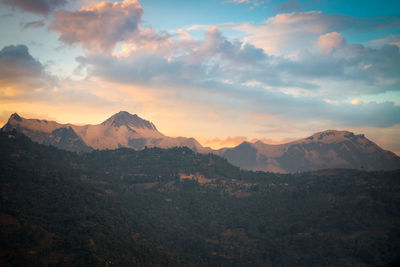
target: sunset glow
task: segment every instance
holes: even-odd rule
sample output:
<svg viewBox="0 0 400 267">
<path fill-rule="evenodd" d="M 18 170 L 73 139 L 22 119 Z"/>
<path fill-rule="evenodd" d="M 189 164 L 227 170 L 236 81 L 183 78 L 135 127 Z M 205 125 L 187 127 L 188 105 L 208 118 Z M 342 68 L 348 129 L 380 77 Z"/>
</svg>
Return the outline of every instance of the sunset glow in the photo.
<svg viewBox="0 0 400 267">
<path fill-rule="evenodd" d="M 98 1 L 94 0 L 58 1 L 0 0 L 0 126 L 6 123 L 10 115 L 15 112 L 24 117 L 55 120 L 61 123 L 97 124 L 122 109 L 153 122 L 161 133 L 170 136 L 195 137 L 202 145 L 217 148 L 235 146 L 244 141 L 253 142 L 257 140 L 270 144 L 285 143 L 327 129 L 346 130 L 364 134 L 382 147 L 400 155 L 400 30 L 400 1 L 288 1 L 232 0 L 178 1 L 148 0 Z"/>
</svg>

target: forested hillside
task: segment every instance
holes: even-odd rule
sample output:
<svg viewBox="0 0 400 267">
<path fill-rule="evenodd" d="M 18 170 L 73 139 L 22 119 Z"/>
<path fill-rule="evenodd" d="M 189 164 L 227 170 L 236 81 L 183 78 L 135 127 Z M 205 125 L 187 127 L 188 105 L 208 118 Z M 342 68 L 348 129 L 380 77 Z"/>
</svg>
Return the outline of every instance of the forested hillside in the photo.
<svg viewBox="0 0 400 267">
<path fill-rule="evenodd" d="M 358 265 L 374 266 L 397 265 L 400 259 L 400 171 L 368 172 L 345 169 L 336 169 L 294 174 L 279 174 L 243 171 L 217 156 L 197 154 L 186 148 L 161 149 L 154 148 L 138 151 L 123 149 L 77 154 L 34 143 L 24 136 L 14 132 L 0 134 L 0 241 L 0 266 L 229 266 L 335 266 Z"/>
</svg>

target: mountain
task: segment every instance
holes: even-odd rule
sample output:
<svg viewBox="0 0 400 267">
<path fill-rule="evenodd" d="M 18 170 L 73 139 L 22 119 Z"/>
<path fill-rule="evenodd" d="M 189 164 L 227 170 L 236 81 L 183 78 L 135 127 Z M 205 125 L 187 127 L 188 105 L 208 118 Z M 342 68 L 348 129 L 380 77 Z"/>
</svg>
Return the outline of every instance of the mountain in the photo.
<svg viewBox="0 0 400 267">
<path fill-rule="evenodd" d="M 170 148 L 174 147 L 185 146 L 198 153 L 213 153 L 224 157 L 231 163 L 244 169 L 286 173 L 290 172 L 305 171 L 329 168 L 349 168 L 371 170 L 391 170 L 400 168 L 400 157 L 389 151 L 384 150 L 363 135 L 356 135 L 347 131 L 329 130 L 317 133 L 307 138 L 280 145 L 270 145 L 259 141 L 254 143 L 244 142 L 236 147 L 214 150 L 204 147 L 193 138 L 179 137 L 174 138 L 166 136 L 157 130 L 156 126 L 151 122 L 124 111 L 120 111 L 98 125 L 87 125 L 81 126 L 70 124 L 62 124 L 52 121 L 33 119 L 25 119 L 15 113 L 11 115 L 7 123 L 3 126 L 2 131 L 10 131 L 15 129 L 38 143 L 55 146 L 62 149 L 79 152 L 84 151 L 112 149 L 126 147 L 141 150 L 148 147 Z"/>
<path fill-rule="evenodd" d="M 290 174 L 265 173 L 240 170 L 217 155 L 196 153 L 185 147 L 167 149 L 151 148 L 138 151 L 124 148 L 83 153 L 74 153 L 33 142 L 25 136 L 14 131 L 9 133 L 0 132 L 0 266 L 189 266 L 399 266 L 400 260 L 400 171 L 371 172 L 345 169 L 336 169 Z"/>
<path fill-rule="evenodd" d="M 67 150 L 78 152 L 85 152 L 93 150 L 115 149 L 121 147 L 126 147 L 140 150 L 146 147 L 154 147 L 167 148 L 179 146 L 185 146 L 197 152 L 207 152 L 211 150 L 203 147 L 193 138 L 177 137 L 175 138 L 166 136 L 159 132 L 153 123 L 131 114 L 125 111 L 122 111 L 115 114 L 101 124 L 80 126 L 71 124 L 62 124 L 52 121 L 33 119 L 26 119 L 21 117 L 16 113 L 12 114 L 7 123 L 3 126 L 2 131 L 10 131 L 14 129 L 26 135 L 34 141 L 42 144 L 51 145 Z"/>
<path fill-rule="evenodd" d="M 371 170 L 391 170 L 400 168 L 400 157 L 391 152 L 381 148 L 373 142 L 369 140 L 363 135 L 359 135 L 346 131 L 327 130 L 322 132 L 316 133 L 309 137 L 285 144 L 277 145 L 269 145 L 259 141 L 254 143 L 244 142 L 236 147 L 228 149 L 224 149 L 219 152 L 220 155 L 226 158 L 233 164 L 246 169 L 259 170 L 277 172 L 288 172 L 305 171 L 330 168 L 347 168 Z"/>
<path fill-rule="evenodd" d="M 154 124 L 146 120 L 142 119 L 138 116 L 135 114 L 133 115 L 125 111 L 120 111 L 112 116 L 101 124 L 105 125 L 117 127 L 126 126 L 130 127 L 134 129 L 145 129 L 149 131 L 158 132 Z"/>
<path fill-rule="evenodd" d="M 1 130 L 8 132 L 14 129 L 22 133 L 32 139 L 32 140 L 41 144 L 52 145 L 62 149 L 78 152 L 79 151 L 88 152 L 94 149 L 90 146 L 86 145 L 80 136 L 78 136 L 71 124 L 60 124 L 56 122 L 52 121 L 33 119 L 25 119 L 21 117 L 16 113 L 13 113 L 10 117 L 7 123 L 3 126 Z"/>
</svg>

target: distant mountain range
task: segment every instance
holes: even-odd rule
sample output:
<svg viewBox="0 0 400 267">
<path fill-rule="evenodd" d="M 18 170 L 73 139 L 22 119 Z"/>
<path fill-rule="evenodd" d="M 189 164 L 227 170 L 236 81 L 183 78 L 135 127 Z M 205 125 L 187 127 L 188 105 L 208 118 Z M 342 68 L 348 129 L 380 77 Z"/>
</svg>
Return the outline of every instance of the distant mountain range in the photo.
<svg viewBox="0 0 400 267">
<path fill-rule="evenodd" d="M 9 131 L 15 129 L 29 137 L 34 141 L 42 144 L 51 145 L 67 150 L 78 152 L 95 150 L 116 149 L 122 147 L 127 147 L 139 150 L 149 147 L 169 148 L 179 146 L 185 146 L 197 152 L 208 152 L 193 138 L 178 137 L 174 138 L 166 136 L 159 132 L 154 124 L 137 116 L 124 111 L 121 111 L 112 116 L 101 124 L 80 126 L 71 124 L 62 124 L 52 121 L 33 119 L 26 119 L 21 117 L 16 113 L 12 114 L 7 123 L 3 126 L 2 131 Z"/>
<path fill-rule="evenodd" d="M 330 168 L 347 168 L 371 170 L 391 170 L 400 168 L 400 158 L 394 153 L 381 148 L 373 142 L 369 140 L 363 135 L 356 135 L 351 132 L 345 131 L 327 130 L 327 131 L 316 133 L 307 138 L 284 144 L 278 145 L 270 145 L 260 142 L 251 143 L 245 142 L 233 148 L 225 149 L 220 155 L 228 159 L 228 161 L 237 166 L 247 169 L 280 172 L 288 172 L 305 171 Z"/>
<path fill-rule="evenodd" d="M 122 147 L 126 147 L 139 150 L 149 147 L 169 148 L 180 146 L 185 146 L 199 153 L 213 153 L 224 157 L 231 163 L 244 169 L 278 172 L 293 172 L 332 168 L 349 168 L 371 170 L 391 170 L 400 168 L 400 157 L 389 151 L 383 149 L 362 135 L 356 135 L 347 131 L 329 130 L 317 133 L 307 138 L 280 145 L 271 145 L 258 141 L 254 143 L 244 142 L 235 147 L 216 150 L 203 146 L 193 138 L 179 137 L 169 137 L 159 132 L 153 123 L 125 111 L 121 111 L 112 116 L 101 124 L 80 126 L 71 124 L 62 124 L 52 121 L 22 118 L 16 113 L 12 114 L 7 123 L 3 126 L 2 131 L 10 131 L 15 130 L 22 133 L 38 143 L 55 146 L 62 149 L 77 152 L 87 152 L 94 150 L 116 149 Z"/>
</svg>

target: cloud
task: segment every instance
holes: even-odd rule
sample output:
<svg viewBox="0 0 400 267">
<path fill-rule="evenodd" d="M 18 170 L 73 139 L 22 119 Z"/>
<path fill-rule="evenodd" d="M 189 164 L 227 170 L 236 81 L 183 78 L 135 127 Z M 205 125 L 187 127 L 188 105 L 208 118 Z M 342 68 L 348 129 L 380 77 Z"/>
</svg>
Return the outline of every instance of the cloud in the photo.
<svg viewBox="0 0 400 267">
<path fill-rule="evenodd" d="M 91 75 L 115 82 L 138 85 L 150 84 L 155 85 L 174 85 L 178 87 L 194 87 L 209 88 L 231 94 L 240 94 L 246 90 L 268 90 L 295 96 L 307 95 L 335 101 L 360 94 L 372 94 L 399 89 L 399 51 L 389 46 L 371 48 L 360 45 L 347 44 L 345 38 L 339 33 L 339 29 L 348 29 L 352 24 L 375 25 L 371 22 L 354 22 L 353 18 L 343 15 L 327 15 L 317 11 L 280 14 L 268 19 L 263 25 L 237 24 L 229 24 L 219 25 L 223 29 L 235 29 L 249 34 L 243 39 L 230 39 L 223 35 L 219 27 L 211 26 L 201 27 L 205 32 L 203 41 L 191 37 L 190 32 L 182 30 L 171 33 L 165 32 L 158 33 L 151 29 L 139 26 L 143 12 L 137 0 L 127 0 L 115 3 L 103 2 L 82 8 L 78 11 L 72 12 L 60 10 L 49 27 L 60 33 L 60 40 L 70 44 L 81 43 L 87 50 L 87 56 L 77 58 L 81 68 L 87 67 Z M 123 49 L 113 50 L 118 42 Z M 290 51 L 297 53 L 292 57 Z"/>
<path fill-rule="evenodd" d="M 233 29 L 245 34 L 244 41 L 251 43 L 257 47 L 263 49 L 267 54 L 282 55 L 295 54 L 311 45 L 313 41 L 321 35 L 332 32 L 341 32 L 351 30 L 369 32 L 373 30 L 380 30 L 388 28 L 395 28 L 400 26 L 400 19 L 397 17 L 388 17 L 356 18 L 345 15 L 335 14 L 325 14 L 319 11 L 309 11 L 307 12 L 295 12 L 279 14 L 273 17 L 268 18 L 265 22 L 260 25 L 256 25 L 245 23 L 227 23 L 220 26 L 229 29 Z"/>
<path fill-rule="evenodd" d="M 219 55 L 229 60 L 236 61 L 242 63 L 246 63 L 251 62 L 253 63 L 266 58 L 266 56 L 262 49 L 257 48 L 250 44 L 246 44 L 239 40 L 235 40 L 232 42 L 228 41 L 216 27 L 207 30 L 205 34 L 205 38 L 202 47 L 201 52 L 202 56 L 206 55 L 211 56 Z"/>
<path fill-rule="evenodd" d="M 396 106 L 393 102 L 375 103 L 377 102 L 364 103 L 360 102 L 356 104 L 344 104 L 339 107 L 341 111 L 336 111 L 331 119 L 341 122 L 345 125 L 354 127 L 356 126 L 363 127 L 370 126 L 374 127 L 383 128 L 390 127 L 399 123 L 400 123 L 400 106 Z"/>
<path fill-rule="evenodd" d="M 397 46 L 386 45 L 379 48 L 373 48 L 360 45 L 348 44 L 343 36 L 337 32 L 331 32 L 319 35 L 317 41 L 312 41 L 314 45 L 301 51 L 296 58 L 269 55 L 259 48 L 250 43 L 237 39 L 230 40 L 216 27 L 208 27 L 205 32 L 203 40 L 192 39 L 187 36 L 183 39 L 173 34 L 158 34 L 151 30 L 141 29 L 137 36 L 144 36 L 125 42 L 122 51 L 116 51 L 112 56 L 105 54 L 94 54 L 78 58 L 80 64 L 90 69 L 92 75 L 116 82 L 139 84 L 149 83 L 162 85 L 166 84 L 190 87 L 207 87 L 227 93 L 235 93 L 235 89 L 244 90 L 260 90 L 275 91 L 296 96 L 306 95 L 334 101 L 362 94 L 375 94 L 387 91 L 399 90 L 400 81 L 400 52 Z M 305 19 L 292 17 L 292 22 Z"/>
<path fill-rule="evenodd" d="M 87 68 L 90 77 L 122 85 L 151 88 L 156 92 L 164 92 L 186 102 L 221 109 L 233 110 L 275 115 L 283 118 L 305 122 L 311 120 L 330 122 L 340 125 L 347 125 L 386 127 L 399 123 L 399 107 L 390 102 L 378 103 L 369 103 L 359 102 L 355 105 L 348 102 L 348 99 L 360 98 L 364 94 L 377 94 L 382 92 L 400 90 L 400 52 L 396 45 L 384 45 L 377 48 L 348 43 L 338 29 L 347 29 L 352 18 L 346 16 L 326 15 L 319 12 L 296 12 L 288 14 L 280 14 L 270 19 L 262 26 L 235 24 L 201 27 L 204 32 L 204 39 L 191 38 L 190 31 L 182 31 L 158 33 L 152 30 L 139 27 L 133 38 L 124 40 L 121 50 L 116 50 L 112 54 L 102 53 L 91 53 L 77 59 L 81 68 Z M 264 49 L 259 48 L 251 39 L 233 39 L 223 35 L 226 28 L 244 30 L 260 35 L 260 29 L 265 30 L 265 35 L 275 40 L 281 35 L 294 44 L 304 42 L 307 46 L 298 51 L 296 56 L 270 54 Z"/>
<path fill-rule="evenodd" d="M 26 46 L 9 46 L 0 50 L 0 104 L 8 110 L 30 109 L 45 110 L 50 114 L 58 108 L 58 112 L 67 107 L 73 107 L 75 115 L 107 111 L 111 113 L 123 108 L 138 112 L 143 111 L 164 123 L 164 117 L 170 123 L 169 130 L 173 135 L 191 135 L 195 132 L 214 146 L 234 145 L 246 140 L 260 139 L 265 134 L 276 141 L 290 136 L 298 137 L 300 132 L 310 134 L 311 128 L 316 131 L 332 128 L 368 127 L 385 129 L 399 124 L 400 109 L 392 102 L 369 103 L 365 94 L 376 95 L 383 92 L 398 92 L 400 88 L 400 54 L 397 34 L 369 42 L 363 45 L 352 43 L 353 38 L 348 38 L 353 31 L 364 32 L 399 26 L 394 18 L 354 18 L 344 15 L 325 14 L 317 11 L 278 14 L 259 24 L 241 23 L 229 23 L 221 25 L 195 25 L 189 28 L 158 32 L 142 25 L 143 10 L 137 1 L 115 1 L 103 2 L 88 0 L 84 7 L 74 11 L 60 10 L 49 16 L 50 28 L 59 34 L 60 40 L 66 44 L 83 46 L 86 55 L 76 58 L 81 67 L 89 72 L 85 80 L 77 81 L 53 77 L 47 73 L 47 68 L 30 54 Z M 45 24 L 43 19 L 22 24 L 24 28 L 40 27 Z M 253 113 L 265 116 L 260 123 L 248 122 Z M 261 1 L 240 0 L 235 2 L 252 7 Z M 284 8 L 296 10 L 296 1 L 289 1 Z M 209 128 L 215 129 L 213 135 L 217 135 L 219 139 L 210 138 Z M 271 124 L 287 126 L 278 128 L 264 126 Z M 215 114 L 215 118 L 208 115 L 210 109 Z M 175 129 L 178 120 L 183 126 Z M 198 32 L 204 32 L 203 38 L 198 36 Z M 264 138 L 263 142 L 274 142 Z"/>
<path fill-rule="evenodd" d="M 352 126 L 362 126 L 387 127 L 400 122 L 400 108 L 391 102 L 379 103 L 359 103 L 355 105 L 348 103 L 327 103 L 318 97 L 300 96 L 294 96 L 283 93 L 278 90 L 267 91 L 258 87 L 252 88 L 244 87 L 239 84 L 224 84 L 215 82 L 201 83 L 208 73 L 201 72 L 202 68 L 198 67 L 197 71 L 189 70 L 186 66 L 170 64 L 166 61 L 160 63 L 152 59 L 141 62 L 127 62 L 123 65 L 116 61 L 111 64 L 107 62 L 98 62 L 95 75 L 114 82 L 134 85 L 136 84 L 151 85 L 158 90 L 173 92 L 174 98 L 190 103 L 195 106 L 209 106 L 220 109 L 253 112 L 265 114 L 271 114 L 299 122 L 306 122 L 310 120 L 330 122 L 341 125 Z M 155 67 L 156 73 L 149 73 L 149 66 Z M 138 74 L 139 68 L 133 66 L 143 66 L 142 73 Z M 107 66 L 107 68 L 99 68 L 99 66 Z M 182 72 L 189 76 L 183 77 Z M 141 65 L 145 62 L 150 65 Z M 122 69 L 127 72 L 121 73 Z"/>
<path fill-rule="evenodd" d="M 400 122 L 400 106 L 396 106 L 393 102 L 386 102 L 380 103 L 372 102 L 366 103 L 360 102 L 356 105 L 343 101 L 335 103 L 328 103 L 317 96 L 294 96 L 282 93 L 278 91 L 267 91 L 257 90 L 247 91 L 243 90 L 237 97 L 241 97 L 242 101 L 241 108 L 263 114 L 269 114 L 284 117 L 294 121 L 295 123 L 313 121 L 323 121 L 346 126 L 358 126 L 389 127 Z"/>
<path fill-rule="evenodd" d="M 34 106 L 44 108 L 55 107 L 59 109 L 62 107 L 69 112 L 77 106 L 92 107 L 101 106 L 106 108 L 116 103 L 121 104 L 121 98 L 115 101 L 109 92 L 105 98 L 99 84 L 83 80 L 77 81 L 73 81 L 67 78 L 58 78 L 48 73 L 45 66 L 43 65 L 30 54 L 28 49 L 25 45 L 7 46 L 0 50 L 0 108 L 17 111 L 22 110 L 42 110 Z"/>
<path fill-rule="evenodd" d="M 237 30 L 246 34 L 245 41 L 250 43 L 270 54 L 279 55 L 296 52 L 311 44 L 311 40 L 316 36 L 329 32 L 341 30 L 349 25 L 351 18 L 343 15 L 328 15 L 318 11 L 312 11 L 308 12 L 296 12 L 281 14 L 275 16 L 267 19 L 262 25 L 242 24 L 225 24 L 224 27 Z"/>
<path fill-rule="evenodd" d="M 23 106 L 29 104 L 38 103 L 49 106 L 54 105 L 66 105 L 67 103 L 72 106 L 81 105 L 88 105 L 86 106 L 99 105 L 106 106 L 111 102 L 109 98 L 103 98 L 98 96 L 89 90 L 93 85 L 84 81 L 74 82 L 67 79 L 60 79 L 48 73 L 44 65 L 30 54 L 27 46 L 23 45 L 12 45 L 3 47 L 0 51 L 0 105 L 10 108 L 11 105 Z"/>
<path fill-rule="evenodd" d="M 339 36 L 338 40 L 330 38 L 324 39 L 323 44 L 319 43 L 316 44 L 326 52 L 321 54 L 317 51 L 310 50 L 306 50 L 299 54 L 297 60 L 289 60 L 281 61 L 278 68 L 289 76 L 299 80 L 312 80 L 319 84 L 321 89 L 325 87 L 323 91 L 317 91 L 327 98 L 336 98 L 367 94 L 376 94 L 388 91 L 398 91 L 400 87 L 400 50 L 397 46 L 391 45 L 386 45 L 377 49 L 354 44 L 345 44 Z"/>
<path fill-rule="evenodd" d="M 229 0 L 226 2 L 229 2 L 237 4 L 249 4 L 255 7 L 261 6 L 265 4 L 270 1 L 264 0 Z"/>
<path fill-rule="evenodd" d="M 90 6 L 84 7 L 77 11 L 71 11 L 61 10 L 55 13 L 54 19 L 49 26 L 50 29 L 54 30 L 60 35 L 59 40 L 70 45 L 80 43 L 85 49 L 93 51 L 112 51 L 117 43 L 122 41 L 126 41 L 133 38 L 138 31 L 139 25 L 143 14 L 143 10 L 137 0 L 125 0 L 121 2 L 101 2 Z"/>
<path fill-rule="evenodd" d="M 123 51 L 114 53 L 114 56 L 99 54 L 78 58 L 78 62 L 82 65 L 90 67 L 93 75 L 109 79 L 109 80 L 135 84 L 145 83 L 198 85 L 218 79 L 228 80 L 232 78 L 232 73 L 237 76 L 236 79 L 240 78 L 237 72 L 245 66 L 252 68 L 256 67 L 255 63 L 265 60 L 266 56 L 262 50 L 256 48 L 250 44 L 245 44 L 238 40 L 230 41 L 223 36 L 215 27 L 205 32 L 205 37 L 203 41 L 174 39 L 168 35 L 164 38 L 146 38 L 139 42 L 135 41 L 128 45 L 123 46 Z"/>
<path fill-rule="evenodd" d="M 26 12 L 30 12 L 43 15 L 46 15 L 51 12 L 60 7 L 64 6 L 68 1 L 69 0 L 0 0 L 3 3 L 19 9 Z"/>
<path fill-rule="evenodd" d="M 245 108 L 261 114 L 271 114 L 292 120 L 294 124 L 305 123 L 312 121 L 327 122 L 331 125 L 339 125 L 349 127 L 389 127 L 394 125 L 400 123 L 400 106 L 396 106 L 393 102 L 388 102 L 378 103 L 374 102 L 364 103 L 360 101 L 356 104 L 346 102 L 328 103 L 322 100 L 318 97 L 309 97 L 305 96 L 299 97 L 295 97 L 276 92 L 255 91 L 242 94 L 243 100 L 247 102 Z M 267 117 L 266 121 L 271 121 Z"/>
<path fill-rule="evenodd" d="M 302 9 L 302 7 L 298 4 L 297 0 L 293 0 L 289 1 L 280 5 L 277 10 L 280 11 L 291 11 L 295 10 L 297 11 Z"/>
<path fill-rule="evenodd" d="M 3 47 L 0 53 L 0 83 L 1 87 L 0 91 L 2 96 L 13 96 L 21 92 L 29 92 L 37 89 L 48 88 L 55 83 L 55 78 L 49 75 L 42 64 L 31 56 L 26 45 L 11 45 Z"/>
<path fill-rule="evenodd" d="M 316 44 L 318 48 L 320 48 L 323 52 L 327 53 L 331 53 L 334 49 L 344 46 L 346 42 L 345 38 L 339 33 L 335 32 L 331 32 L 320 36 L 318 39 Z"/>
<path fill-rule="evenodd" d="M 4 14 L 0 15 L 0 18 L 4 18 L 11 17 L 15 14 L 9 13 Z"/>
<path fill-rule="evenodd" d="M 45 21 L 43 20 L 37 20 L 29 22 L 25 23 L 22 23 L 23 30 L 24 29 L 32 28 L 36 28 L 43 27 L 45 25 Z"/>
<path fill-rule="evenodd" d="M 244 136 L 237 136 L 231 137 L 229 136 L 224 139 L 218 138 L 217 138 L 206 140 L 203 142 L 205 146 L 208 146 L 216 148 L 227 147 L 233 147 L 238 145 L 243 142 L 248 140 L 248 138 Z"/>
<path fill-rule="evenodd" d="M 390 36 L 383 38 L 377 39 L 370 41 L 371 45 L 374 46 L 378 46 L 378 47 L 389 44 L 390 45 L 395 45 L 399 47 L 400 49 L 400 35 L 390 35 Z"/>
<path fill-rule="evenodd" d="M 254 143 L 260 141 L 266 144 L 276 145 L 277 144 L 281 144 L 295 140 L 292 138 L 285 138 L 281 140 L 277 139 L 265 138 L 253 138 L 249 139 L 248 137 L 244 136 L 229 136 L 225 138 L 215 138 L 206 140 L 201 143 L 205 146 L 208 146 L 213 148 L 216 149 L 227 147 L 234 147 L 244 142 L 249 142 Z"/>
</svg>

